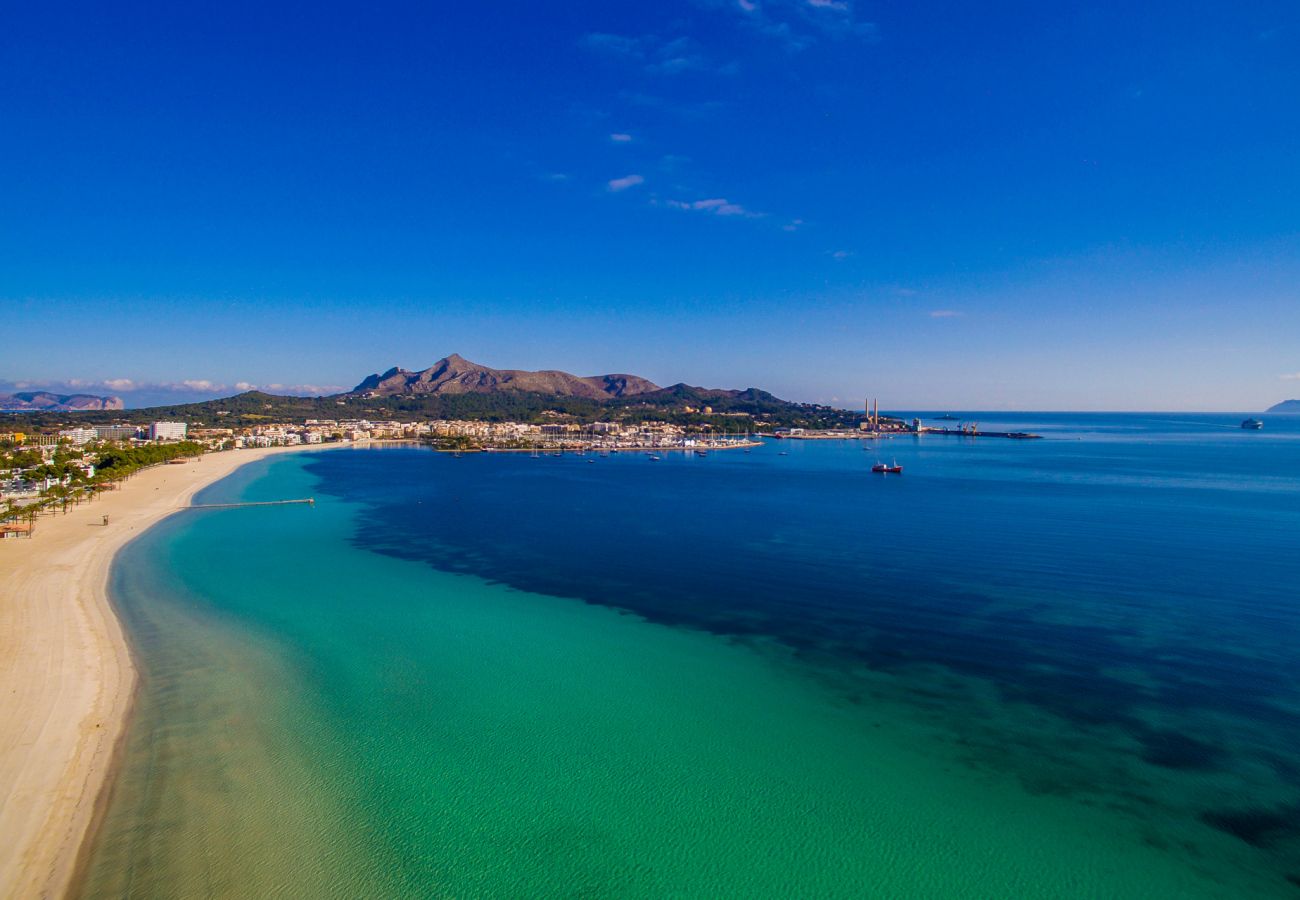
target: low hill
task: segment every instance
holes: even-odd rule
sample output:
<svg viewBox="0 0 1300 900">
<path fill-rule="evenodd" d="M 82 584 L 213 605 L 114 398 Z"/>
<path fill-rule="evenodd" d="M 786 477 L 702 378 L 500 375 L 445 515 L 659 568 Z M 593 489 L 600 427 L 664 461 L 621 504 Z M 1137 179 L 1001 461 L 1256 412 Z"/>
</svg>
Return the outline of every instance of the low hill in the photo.
<svg viewBox="0 0 1300 900">
<path fill-rule="evenodd" d="M 120 410 L 124 408 L 123 400 L 114 396 L 107 397 L 85 394 L 77 394 L 65 395 L 42 391 L 7 394 L 0 394 L 0 411 L 69 411 Z"/>
<path fill-rule="evenodd" d="M 733 390 L 702 388 L 679 383 L 668 387 L 656 389 L 624 398 L 612 405 L 622 408 L 634 407 L 639 405 L 657 407 L 689 406 L 693 408 L 709 407 L 718 412 L 745 412 L 755 414 L 785 410 L 794 405 L 771 394 L 752 387 L 744 390 Z"/>
<path fill-rule="evenodd" d="M 1273 413 L 1300 413 L 1300 399 L 1291 399 L 1279 403 L 1269 408 L 1266 412 Z"/>
</svg>

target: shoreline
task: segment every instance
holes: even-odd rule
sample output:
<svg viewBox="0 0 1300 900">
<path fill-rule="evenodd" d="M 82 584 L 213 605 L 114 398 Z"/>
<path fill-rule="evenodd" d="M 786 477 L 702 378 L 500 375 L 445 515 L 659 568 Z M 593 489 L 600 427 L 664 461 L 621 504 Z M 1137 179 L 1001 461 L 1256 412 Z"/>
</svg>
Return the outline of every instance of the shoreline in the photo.
<svg viewBox="0 0 1300 900">
<path fill-rule="evenodd" d="M 74 884 L 110 792 L 115 762 L 127 730 L 139 680 L 127 638 L 109 597 L 109 571 L 118 551 L 153 525 L 188 505 L 195 493 L 243 466 L 281 453 L 334 448 L 341 445 L 308 445 L 210 453 L 183 465 L 160 465 L 141 471 L 115 490 L 39 523 L 33 537 L 0 541 L 0 881 L 2 897 L 64 897 Z"/>
</svg>

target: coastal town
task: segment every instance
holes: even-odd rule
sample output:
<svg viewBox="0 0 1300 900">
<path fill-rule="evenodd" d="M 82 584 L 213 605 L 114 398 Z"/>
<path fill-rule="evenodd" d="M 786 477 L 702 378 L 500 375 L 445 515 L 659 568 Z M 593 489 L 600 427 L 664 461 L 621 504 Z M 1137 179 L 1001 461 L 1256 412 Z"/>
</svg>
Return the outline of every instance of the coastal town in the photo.
<svg viewBox="0 0 1300 900">
<path fill-rule="evenodd" d="M 455 453 L 518 451 L 561 453 L 568 451 L 674 451 L 699 452 L 757 446 L 752 435 L 688 431 L 683 427 L 665 423 L 644 423 L 636 427 L 602 422 L 587 425 L 441 420 L 418 422 L 308 419 L 301 423 L 274 423 L 238 428 L 191 427 L 187 422 L 155 421 L 145 425 L 119 424 L 79 426 L 40 431 L 0 430 L 0 538 L 32 535 L 39 514 L 69 509 L 113 488 L 121 480 L 146 466 L 185 461 L 206 453 L 264 448 L 332 444 L 416 443 Z"/>
<path fill-rule="evenodd" d="M 574 421 L 534 422 L 459 420 L 306 419 L 300 422 L 276 422 L 240 427 L 212 427 L 180 421 L 153 421 L 146 424 L 115 423 L 22 430 L 0 430 L 0 537 L 31 536 L 38 515 L 82 503 L 146 466 L 184 461 L 207 453 L 262 448 L 333 444 L 413 443 L 452 453 L 497 452 L 565 453 L 680 452 L 697 454 L 760 447 L 764 438 L 780 440 L 859 439 L 932 431 L 956 433 L 881 415 L 869 405 L 855 429 L 776 429 L 762 432 L 682 425 L 664 421 L 579 423 Z"/>
</svg>

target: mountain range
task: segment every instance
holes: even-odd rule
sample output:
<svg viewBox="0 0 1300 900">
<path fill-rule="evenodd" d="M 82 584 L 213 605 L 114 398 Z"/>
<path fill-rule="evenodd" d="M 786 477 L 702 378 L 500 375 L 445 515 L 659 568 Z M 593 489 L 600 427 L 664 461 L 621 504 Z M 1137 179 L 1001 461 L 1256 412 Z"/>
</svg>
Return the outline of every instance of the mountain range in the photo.
<svg viewBox="0 0 1300 900">
<path fill-rule="evenodd" d="M 413 372 L 395 366 L 384 373 L 370 375 L 344 396 L 356 396 L 366 398 L 429 394 L 493 393 L 500 391 L 516 391 L 599 400 L 637 395 L 658 390 L 658 386 L 644 378 L 626 374 L 611 374 L 582 377 L 556 370 L 530 371 L 490 368 L 467 360 L 456 353 L 440 360 L 427 369 Z"/>
<path fill-rule="evenodd" d="M 275 395 L 253 390 L 225 398 L 124 410 L 116 398 L 108 398 L 119 405 L 75 407 L 78 421 L 95 424 L 127 420 L 141 423 L 159 419 L 181 420 L 196 424 L 238 426 L 281 420 L 364 418 L 419 420 L 450 419 L 535 422 L 572 421 L 672 422 L 735 429 L 761 423 L 763 427 L 852 427 L 857 419 L 852 412 L 814 404 L 788 402 L 757 388 L 738 390 L 698 387 L 679 382 L 664 388 L 645 378 L 628 374 L 578 376 L 557 370 L 533 371 L 489 368 L 452 353 L 426 369 L 414 371 L 396 367 L 366 377 L 349 392 L 313 397 Z M 34 426 L 60 424 L 60 406 L 20 408 Z"/>
<path fill-rule="evenodd" d="M 65 412 L 74 411 L 120 410 L 124 408 L 124 403 L 119 397 L 113 396 L 108 397 L 85 394 L 64 395 L 41 391 L 6 394 L 0 394 L 0 411 L 12 412 L 17 411 Z"/>
<path fill-rule="evenodd" d="M 425 370 L 411 371 L 395 367 L 381 374 L 371 374 L 351 391 L 336 396 L 363 399 L 520 393 L 559 398 L 574 398 L 621 406 L 633 403 L 653 406 L 719 404 L 734 402 L 782 406 L 788 404 L 769 393 L 755 388 L 736 390 L 698 387 L 679 383 L 664 388 L 640 376 L 625 374 L 578 376 L 555 370 L 531 371 L 489 368 L 452 353 Z"/>
</svg>

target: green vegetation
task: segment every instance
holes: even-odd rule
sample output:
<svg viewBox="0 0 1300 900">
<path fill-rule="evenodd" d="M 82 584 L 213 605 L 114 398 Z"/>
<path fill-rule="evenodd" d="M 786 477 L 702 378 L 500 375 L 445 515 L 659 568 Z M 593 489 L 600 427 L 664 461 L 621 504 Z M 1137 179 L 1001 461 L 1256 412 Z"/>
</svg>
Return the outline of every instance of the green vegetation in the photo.
<svg viewBox="0 0 1300 900">
<path fill-rule="evenodd" d="M 170 444 L 151 444 L 127 447 L 111 446 L 101 451 L 95 460 L 96 478 L 108 481 L 119 480 L 143 468 L 181 458 L 200 456 L 206 449 L 204 445 L 191 441 Z"/>
<path fill-rule="evenodd" d="M 0 512 L 0 520 L 20 517 L 32 520 L 40 512 L 56 508 L 66 509 L 87 499 L 95 492 L 104 489 L 146 467 L 168 462 L 174 459 L 200 456 L 205 450 L 204 444 L 189 441 L 172 444 L 154 444 L 138 446 L 123 446 L 111 443 L 93 444 L 79 449 L 60 445 L 47 461 L 38 450 L 18 451 L 9 446 L 0 447 L 0 476 L 7 478 L 18 474 L 26 481 L 42 485 L 48 481 L 55 482 L 43 491 L 38 499 L 19 503 L 7 498 Z"/>
<path fill-rule="evenodd" d="M 368 398 L 345 396 L 308 398 L 276 396 L 254 391 L 219 400 L 135 410 L 70 413 L 25 413 L 8 415 L 6 421 L 16 427 L 47 429 L 73 422 L 79 425 L 118 423 L 144 424 L 158 419 L 183 421 L 202 426 L 240 427 L 273 421 L 301 422 L 307 419 L 368 419 L 413 421 L 443 419 L 535 423 L 561 421 L 661 422 L 733 432 L 786 427 L 825 428 L 853 426 L 860 416 L 850 412 L 821 405 L 789 403 L 760 390 L 720 391 L 678 385 L 648 393 L 605 401 L 516 391 L 460 394 L 408 395 Z"/>
</svg>

